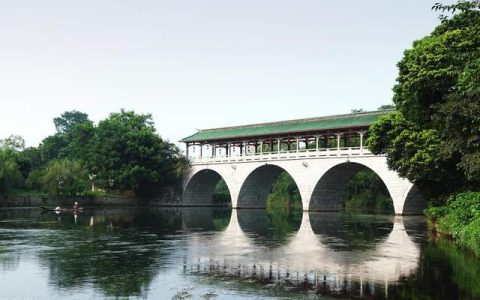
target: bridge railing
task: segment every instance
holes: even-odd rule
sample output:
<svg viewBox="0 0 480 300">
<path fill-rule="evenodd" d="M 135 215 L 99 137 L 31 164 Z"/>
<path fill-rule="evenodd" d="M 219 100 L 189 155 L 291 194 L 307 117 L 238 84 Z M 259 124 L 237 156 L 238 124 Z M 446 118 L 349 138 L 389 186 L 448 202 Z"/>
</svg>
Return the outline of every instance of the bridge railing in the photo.
<svg viewBox="0 0 480 300">
<path fill-rule="evenodd" d="M 341 157 L 353 157 L 371 155 L 373 154 L 365 147 L 342 147 L 340 148 L 329 148 L 309 149 L 289 150 L 276 151 L 272 152 L 254 153 L 250 153 L 241 155 L 223 156 L 207 156 L 191 158 L 190 159 L 193 164 L 219 163 L 236 162 L 257 161 L 280 160 L 291 159 L 314 158 Z"/>
</svg>

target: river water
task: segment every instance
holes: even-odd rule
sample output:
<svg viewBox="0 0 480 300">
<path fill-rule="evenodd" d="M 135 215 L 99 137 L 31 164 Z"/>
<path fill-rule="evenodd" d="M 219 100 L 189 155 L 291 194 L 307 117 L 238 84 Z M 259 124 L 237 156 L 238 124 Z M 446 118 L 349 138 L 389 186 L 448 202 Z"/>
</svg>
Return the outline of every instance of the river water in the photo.
<svg viewBox="0 0 480 300">
<path fill-rule="evenodd" d="M 342 213 L 303 213 L 287 217 L 269 214 L 262 210 L 223 210 L 208 208 L 109 208 L 88 210 L 77 216 L 70 214 L 43 213 L 38 209 L 0 210 L 0 298 L 31 299 L 84 299 L 89 298 L 196 299 L 298 299 L 360 298 L 371 299 L 480 299 L 480 260 L 446 241 L 433 241 L 428 237 L 424 218 Z"/>
</svg>

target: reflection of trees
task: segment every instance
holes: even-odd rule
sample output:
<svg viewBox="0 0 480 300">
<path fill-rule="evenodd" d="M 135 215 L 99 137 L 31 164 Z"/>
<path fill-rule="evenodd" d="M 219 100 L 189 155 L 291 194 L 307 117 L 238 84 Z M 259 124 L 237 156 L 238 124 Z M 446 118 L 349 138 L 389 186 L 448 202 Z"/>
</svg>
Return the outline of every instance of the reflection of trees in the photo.
<svg viewBox="0 0 480 300">
<path fill-rule="evenodd" d="M 224 208 L 200 207 L 198 208 L 182 208 L 181 213 L 184 225 L 186 230 L 193 231 L 211 231 L 224 230 L 228 226 L 230 219 L 231 213 L 231 209 Z"/>
<path fill-rule="evenodd" d="M 465 251 L 449 241 L 443 240 L 428 243 L 424 250 L 424 254 L 421 258 L 421 266 L 415 276 L 401 279 L 399 285 L 392 288 L 389 292 L 389 296 L 393 299 L 397 298 L 408 299 L 480 299 L 480 293 L 479 277 L 480 271 L 480 260 L 476 257 Z"/>
<path fill-rule="evenodd" d="M 459 286 L 462 291 L 474 297 L 472 298 L 480 298 L 480 286 L 479 282 L 480 266 L 480 260 L 476 257 L 465 251 L 449 241 L 443 240 L 439 240 L 433 245 L 429 245 L 425 250 L 425 255 L 430 259 L 433 264 L 442 264 L 448 268 L 450 277 L 445 277 L 445 281 L 451 278 L 453 282 Z M 464 298 L 463 296 L 459 298 Z"/>
<path fill-rule="evenodd" d="M 4 247 L 0 247 L 0 268 L 2 271 L 6 271 L 15 270 L 17 269 L 20 263 L 20 254 L 11 252 L 12 251 L 7 251 Z"/>
<path fill-rule="evenodd" d="M 343 250 L 348 251 L 374 248 L 380 240 L 386 238 L 393 228 L 393 222 L 391 218 L 387 216 L 373 215 L 366 215 L 343 213 L 324 213 L 310 212 L 309 215 L 311 226 L 315 234 L 319 234 L 324 237 L 322 243 L 335 250 Z"/>
<path fill-rule="evenodd" d="M 281 172 L 274 181 L 271 192 L 267 199 L 266 211 L 253 211 L 252 214 L 239 214 L 240 222 L 240 226 L 247 232 L 255 233 L 263 237 L 267 237 L 277 241 L 285 241 L 291 234 L 299 229 L 302 218 L 302 208 L 301 199 L 298 188 L 290 175 L 286 172 Z"/>
<path fill-rule="evenodd" d="M 285 214 L 259 209 L 252 210 L 249 209 L 245 210 L 237 210 L 238 221 L 242 231 L 251 235 L 254 241 L 261 245 L 279 246 L 287 241 L 292 234 L 296 232 L 300 228 L 302 215 L 302 211 L 293 212 L 288 215 L 283 215 Z"/>
<path fill-rule="evenodd" d="M 303 211 L 302 211 L 301 207 L 290 207 L 287 211 L 283 210 L 267 210 L 267 214 L 270 222 L 272 234 L 280 239 L 284 240 L 287 237 L 292 233 L 298 231 L 301 224 Z"/>
<path fill-rule="evenodd" d="M 123 296 L 145 296 L 149 286 L 163 265 L 167 257 L 173 254 L 170 235 L 179 234 L 187 230 L 220 230 L 227 226 L 231 211 L 227 210 L 197 209 L 153 208 L 133 208 L 129 209 L 110 208 L 104 209 L 87 210 L 84 214 L 77 216 L 76 222 L 72 215 L 63 214 L 59 217 L 51 214 L 46 217 L 57 221 L 53 223 L 59 230 L 38 239 L 39 244 L 48 248 L 39 254 L 40 261 L 50 270 L 50 281 L 58 287 L 66 289 L 86 284 L 90 284 L 103 291 L 105 295 L 118 297 Z"/>
<path fill-rule="evenodd" d="M 142 296 L 157 273 L 167 252 L 157 236 L 147 230 L 132 230 L 132 227 L 141 227 L 147 224 L 155 223 L 147 213 L 139 219 L 133 214 L 113 216 L 94 216 L 94 225 L 90 227 L 91 217 L 86 215 L 78 217 L 76 226 L 72 216 L 66 216 L 61 218 L 61 230 L 54 234 L 42 237 L 38 241 L 42 246 L 46 246 L 51 249 L 43 251 L 39 254 L 40 261 L 50 269 L 50 281 L 60 288 L 70 288 L 89 283 L 100 289 L 108 296 Z M 145 223 L 134 223 L 142 219 Z"/>
<path fill-rule="evenodd" d="M 213 222 L 214 230 L 225 230 L 228 226 L 230 221 L 231 215 L 231 210 L 229 209 L 213 209 L 212 222 Z"/>
</svg>

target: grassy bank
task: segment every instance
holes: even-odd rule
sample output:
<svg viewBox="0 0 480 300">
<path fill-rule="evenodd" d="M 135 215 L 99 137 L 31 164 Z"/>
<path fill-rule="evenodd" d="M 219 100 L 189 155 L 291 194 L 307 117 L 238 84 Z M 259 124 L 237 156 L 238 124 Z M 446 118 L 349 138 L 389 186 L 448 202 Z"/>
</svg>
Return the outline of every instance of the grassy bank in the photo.
<svg viewBox="0 0 480 300">
<path fill-rule="evenodd" d="M 480 192 L 463 192 L 449 197 L 445 206 L 437 207 L 432 207 L 426 210 L 426 214 L 433 229 L 442 235 L 450 237 L 454 239 L 456 243 L 469 249 L 480 256 Z"/>
</svg>

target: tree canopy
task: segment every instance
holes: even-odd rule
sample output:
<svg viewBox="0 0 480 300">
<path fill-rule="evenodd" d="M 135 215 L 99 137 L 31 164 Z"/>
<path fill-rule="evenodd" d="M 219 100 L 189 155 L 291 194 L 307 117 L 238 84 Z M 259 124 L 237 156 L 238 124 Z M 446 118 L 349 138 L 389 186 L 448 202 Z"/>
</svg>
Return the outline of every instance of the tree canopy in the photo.
<svg viewBox="0 0 480 300">
<path fill-rule="evenodd" d="M 33 190 L 48 192 L 51 196 L 66 195 L 82 195 L 89 191 L 92 183 L 103 191 L 146 197 L 154 196 L 162 192 L 165 187 L 177 184 L 188 168 L 188 162 L 176 146 L 163 139 L 157 134 L 151 114 L 137 114 L 132 111 L 122 111 L 112 114 L 96 126 L 88 117 L 86 113 L 75 111 L 64 112 L 61 116 L 54 119 L 56 133 L 43 139 L 39 147 L 24 148 L 25 143 L 20 136 L 11 136 L 0 141 L 0 194 L 6 194 L 13 189 L 23 187 Z"/>
<path fill-rule="evenodd" d="M 77 125 L 84 123 L 91 123 L 91 122 L 88 118 L 88 114 L 84 113 L 74 110 L 70 111 L 65 112 L 59 117 L 54 118 L 53 122 L 58 133 L 67 133 L 71 130 Z"/>
<path fill-rule="evenodd" d="M 106 119 L 100 122 L 97 128 L 92 146 L 93 160 L 91 166 L 92 170 L 98 174 L 101 179 L 108 180 L 109 186 L 122 190 L 130 190 L 139 196 L 150 196 L 158 192 L 163 186 L 172 184 L 176 181 L 175 168 L 176 161 L 180 158 L 179 151 L 176 146 L 163 140 L 156 132 L 151 114 L 136 114 L 132 111 L 122 111 L 118 113 L 113 113 Z"/>
<path fill-rule="evenodd" d="M 367 143 L 374 154 L 386 154 L 389 167 L 418 185 L 425 192 L 431 195 L 448 193 L 468 188 L 478 187 L 480 182 L 480 26 L 480 1 L 460 1 L 452 5 L 436 4 L 432 9 L 444 12 L 450 12 L 450 16 L 440 15 L 441 23 L 427 36 L 413 43 L 413 47 L 405 51 L 403 58 L 398 64 L 399 73 L 396 84 L 393 89 L 394 95 L 393 100 L 396 110 L 383 117 L 376 123 L 371 126 Z"/>
</svg>

